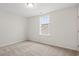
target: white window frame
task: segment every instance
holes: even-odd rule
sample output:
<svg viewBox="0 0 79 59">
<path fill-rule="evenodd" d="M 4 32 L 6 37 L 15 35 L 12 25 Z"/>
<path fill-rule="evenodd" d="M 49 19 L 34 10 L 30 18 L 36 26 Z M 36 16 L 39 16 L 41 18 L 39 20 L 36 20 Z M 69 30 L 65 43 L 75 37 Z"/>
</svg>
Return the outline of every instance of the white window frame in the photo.
<svg viewBox="0 0 79 59">
<path fill-rule="evenodd" d="M 41 30 L 41 24 L 42 26 L 41 21 L 41 17 L 46 16 L 50 17 L 48 16 L 50 15 L 44 15 L 40 16 L 40 32 L 39 30 L 41 36 L 42 35 L 49 36 L 50 35 L 49 28 L 50 20 L 49 18 L 48 29 L 48 34 L 43 34 Z"/>
</svg>

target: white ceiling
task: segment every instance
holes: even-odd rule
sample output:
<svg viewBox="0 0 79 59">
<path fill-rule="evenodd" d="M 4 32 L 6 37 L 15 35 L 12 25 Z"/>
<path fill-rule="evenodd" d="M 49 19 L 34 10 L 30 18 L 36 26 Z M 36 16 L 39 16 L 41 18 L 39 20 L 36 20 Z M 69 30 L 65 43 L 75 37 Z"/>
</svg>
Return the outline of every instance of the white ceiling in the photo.
<svg viewBox="0 0 79 59">
<path fill-rule="evenodd" d="M 13 13 L 17 15 L 25 17 L 29 17 L 37 15 L 44 14 L 48 12 L 55 11 L 55 10 L 69 7 L 74 6 L 77 4 L 75 3 L 36 3 L 34 8 L 27 8 L 25 4 L 26 3 L 0 3 L 0 9 L 8 12 Z"/>
</svg>

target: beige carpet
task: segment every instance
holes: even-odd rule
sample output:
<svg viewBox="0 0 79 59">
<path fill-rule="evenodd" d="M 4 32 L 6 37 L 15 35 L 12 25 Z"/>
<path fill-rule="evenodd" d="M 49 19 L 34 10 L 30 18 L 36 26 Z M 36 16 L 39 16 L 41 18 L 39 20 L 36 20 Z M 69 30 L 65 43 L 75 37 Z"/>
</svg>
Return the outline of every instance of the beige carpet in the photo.
<svg viewBox="0 0 79 59">
<path fill-rule="evenodd" d="M 1 47 L 0 50 L 0 56 L 69 56 L 76 55 L 77 52 L 70 50 L 65 49 L 56 47 L 52 47 L 50 46 L 37 43 L 29 41 L 23 41 L 25 42 L 20 42 L 15 44 L 4 47 Z"/>
</svg>

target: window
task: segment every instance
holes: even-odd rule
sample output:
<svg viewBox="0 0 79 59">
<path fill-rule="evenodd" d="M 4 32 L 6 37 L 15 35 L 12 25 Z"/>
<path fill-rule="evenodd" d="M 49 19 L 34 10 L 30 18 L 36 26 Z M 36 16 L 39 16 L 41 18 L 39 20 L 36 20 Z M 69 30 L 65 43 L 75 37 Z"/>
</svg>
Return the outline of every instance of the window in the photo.
<svg viewBox="0 0 79 59">
<path fill-rule="evenodd" d="M 49 35 L 49 16 L 47 15 L 43 16 L 41 16 L 40 19 L 40 35 Z"/>
</svg>

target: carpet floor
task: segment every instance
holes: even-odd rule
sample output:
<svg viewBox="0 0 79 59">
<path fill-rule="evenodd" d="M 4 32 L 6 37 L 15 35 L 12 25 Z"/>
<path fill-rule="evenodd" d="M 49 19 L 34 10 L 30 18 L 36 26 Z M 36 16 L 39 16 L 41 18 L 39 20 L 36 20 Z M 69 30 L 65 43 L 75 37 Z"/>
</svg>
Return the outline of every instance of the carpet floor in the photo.
<svg viewBox="0 0 79 59">
<path fill-rule="evenodd" d="M 70 50 L 57 47 L 53 47 L 52 45 L 52 47 L 47 45 L 42 44 L 30 41 L 24 41 L 22 42 L 21 42 L 7 46 L 3 47 L 0 48 L 0 56 L 74 56 L 78 53 L 77 52 Z"/>
</svg>

